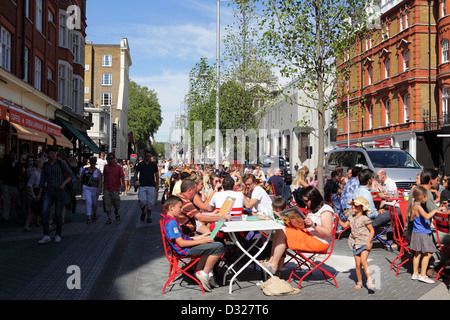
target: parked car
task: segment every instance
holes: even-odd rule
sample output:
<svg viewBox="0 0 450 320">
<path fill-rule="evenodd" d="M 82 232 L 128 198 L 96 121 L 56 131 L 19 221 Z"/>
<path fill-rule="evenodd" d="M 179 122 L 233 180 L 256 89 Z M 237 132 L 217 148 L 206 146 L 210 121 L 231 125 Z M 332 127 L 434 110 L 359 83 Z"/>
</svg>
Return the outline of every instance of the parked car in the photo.
<svg viewBox="0 0 450 320">
<path fill-rule="evenodd" d="M 409 153 L 401 149 L 387 148 L 374 148 L 354 147 L 336 148 L 328 152 L 327 158 L 325 164 L 325 171 L 328 175 L 339 166 L 343 167 L 345 173 L 347 169 L 355 166 L 359 166 L 370 169 L 375 173 L 380 169 L 384 169 L 388 177 L 394 180 L 398 188 L 409 190 L 414 185 L 417 174 L 420 174 L 423 168 Z"/>
<path fill-rule="evenodd" d="M 262 156 L 259 156 L 257 160 L 257 164 L 256 165 L 260 166 L 265 175 L 267 176 L 267 172 L 269 168 L 275 169 L 276 167 L 280 168 L 282 172 L 282 176 L 287 184 L 290 185 L 292 182 L 292 176 L 289 164 L 282 156 L 275 156 L 266 155 Z"/>
</svg>

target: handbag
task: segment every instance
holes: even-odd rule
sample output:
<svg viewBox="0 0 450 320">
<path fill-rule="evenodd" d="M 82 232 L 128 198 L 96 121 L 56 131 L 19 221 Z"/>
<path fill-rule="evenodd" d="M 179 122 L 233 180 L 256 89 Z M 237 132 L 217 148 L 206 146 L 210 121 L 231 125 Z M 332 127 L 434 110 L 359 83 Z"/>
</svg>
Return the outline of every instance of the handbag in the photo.
<svg viewBox="0 0 450 320">
<path fill-rule="evenodd" d="M 264 282 L 260 284 L 260 286 L 264 294 L 268 296 L 276 296 L 296 294 L 300 293 L 300 289 L 296 288 L 294 288 L 285 280 L 281 279 L 277 276 L 275 276 L 270 278 Z"/>
</svg>

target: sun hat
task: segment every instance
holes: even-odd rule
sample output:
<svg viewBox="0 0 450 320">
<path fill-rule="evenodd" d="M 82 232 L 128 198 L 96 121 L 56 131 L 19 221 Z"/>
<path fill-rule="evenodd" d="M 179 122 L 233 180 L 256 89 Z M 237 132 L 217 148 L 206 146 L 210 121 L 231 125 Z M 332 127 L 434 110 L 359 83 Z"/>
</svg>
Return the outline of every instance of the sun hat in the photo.
<svg viewBox="0 0 450 320">
<path fill-rule="evenodd" d="M 370 213 L 372 212 L 370 208 L 368 200 L 362 197 L 358 197 L 352 201 L 348 201 L 348 204 L 351 205 L 362 206 L 364 211 L 368 212 L 366 213 Z"/>
</svg>

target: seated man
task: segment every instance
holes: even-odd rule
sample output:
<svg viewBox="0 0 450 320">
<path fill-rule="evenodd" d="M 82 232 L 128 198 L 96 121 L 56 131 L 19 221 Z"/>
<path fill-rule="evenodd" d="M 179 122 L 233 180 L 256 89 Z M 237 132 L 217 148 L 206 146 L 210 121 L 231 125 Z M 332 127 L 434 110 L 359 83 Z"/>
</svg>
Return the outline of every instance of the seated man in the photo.
<svg viewBox="0 0 450 320">
<path fill-rule="evenodd" d="M 224 191 L 214 193 L 209 203 L 207 210 L 211 212 L 215 210 L 220 210 L 220 209 L 227 198 L 228 197 L 234 198 L 235 200 L 231 211 L 231 215 L 242 215 L 244 208 L 244 196 L 242 192 L 233 191 L 235 183 L 234 179 L 230 176 L 225 176 L 222 182 L 222 186 Z"/>
<path fill-rule="evenodd" d="M 220 217 L 217 214 L 217 210 L 210 212 L 200 212 L 194 205 L 192 201 L 197 193 L 197 184 L 192 179 L 185 179 L 181 184 L 179 196 L 183 203 L 181 212 L 177 219 L 183 233 L 188 236 L 193 236 L 196 232 L 203 233 L 209 233 L 208 224 L 218 221 Z M 230 221 L 231 215 L 229 213 L 225 218 Z"/>
<path fill-rule="evenodd" d="M 324 186 L 324 201 L 327 202 L 331 202 L 331 198 L 333 194 L 341 193 L 343 191 L 341 190 L 340 189 L 339 182 L 340 176 L 338 172 L 339 171 L 332 171 L 331 175 L 331 179 L 327 179 L 327 180 Z"/>
<path fill-rule="evenodd" d="M 274 173 L 274 175 L 269 178 L 266 184 L 267 187 L 272 188 L 272 184 L 273 185 L 275 193 L 274 197 L 275 196 L 283 196 L 284 188 L 286 184 L 284 180 L 281 176 L 282 172 L 280 168 L 275 168 Z"/>
<path fill-rule="evenodd" d="M 266 192 L 262 187 L 256 185 L 256 177 L 252 174 L 245 174 L 243 180 L 247 191 L 244 195 L 244 204 L 247 209 L 252 209 L 253 212 L 259 212 L 263 213 L 272 210 L 272 200 Z"/>
<path fill-rule="evenodd" d="M 379 183 L 382 188 L 382 192 L 378 196 L 383 199 L 387 199 L 389 198 L 397 192 L 397 187 L 394 180 L 388 177 L 385 170 L 380 168 L 377 172 L 377 178 Z"/>
</svg>

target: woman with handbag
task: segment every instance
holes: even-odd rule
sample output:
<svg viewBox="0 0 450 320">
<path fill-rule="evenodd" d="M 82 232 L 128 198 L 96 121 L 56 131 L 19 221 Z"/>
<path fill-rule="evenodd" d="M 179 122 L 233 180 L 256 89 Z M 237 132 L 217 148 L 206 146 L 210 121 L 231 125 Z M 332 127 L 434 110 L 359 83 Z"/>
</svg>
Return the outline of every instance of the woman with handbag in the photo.
<svg viewBox="0 0 450 320">
<path fill-rule="evenodd" d="M 97 158 L 92 156 L 89 160 L 90 166 L 84 169 L 81 174 L 79 181 L 79 190 L 82 186 L 82 191 L 84 198 L 86 202 L 86 206 L 87 224 L 91 224 L 92 222 L 96 220 L 96 216 L 98 201 L 98 197 L 101 193 L 102 187 L 102 174 L 100 170 L 96 166 Z"/>
</svg>

